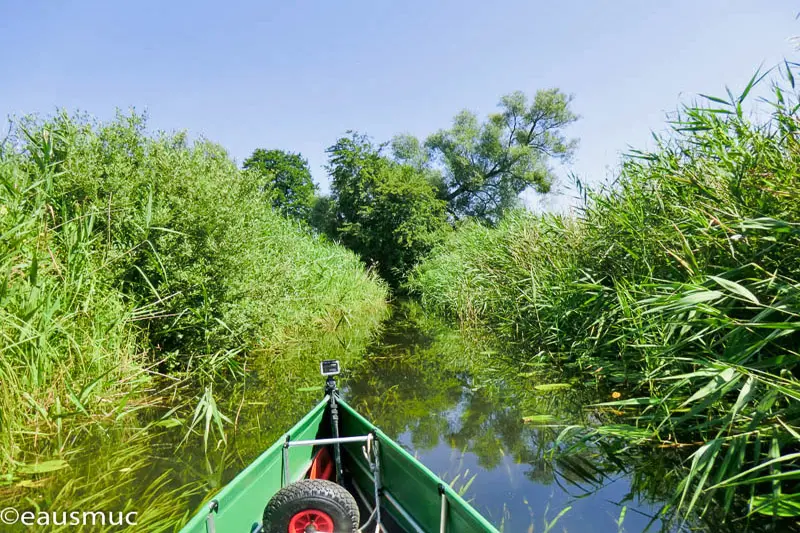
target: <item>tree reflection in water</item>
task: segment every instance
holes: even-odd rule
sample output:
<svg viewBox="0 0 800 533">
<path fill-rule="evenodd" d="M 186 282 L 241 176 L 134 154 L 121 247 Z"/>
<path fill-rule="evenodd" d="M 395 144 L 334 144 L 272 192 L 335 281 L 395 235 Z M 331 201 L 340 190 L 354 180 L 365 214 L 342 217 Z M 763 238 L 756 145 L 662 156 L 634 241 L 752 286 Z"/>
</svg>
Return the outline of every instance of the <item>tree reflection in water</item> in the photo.
<svg viewBox="0 0 800 533">
<path fill-rule="evenodd" d="M 554 531 L 653 531 L 674 529 L 655 517 L 672 489 L 670 466 L 677 458 L 667 453 L 637 453 L 614 446 L 613 442 L 600 442 L 567 454 L 557 453 L 570 443 L 558 441 L 565 426 L 589 424 L 604 414 L 584 408 L 605 393 L 575 382 L 558 390 L 536 391 L 536 374 L 521 374 L 503 363 L 506 357 L 480 355 L 492 347 L 484 340 L 472 339 L 446 328 L 425 315 L 413 304 L 398 305 L 381 342 L 373 347 L 367 358 L 347 375 L 342 389 L 348 402 L 413 453 L 445 480 L 455 480 L 454 489 L 465 489 L 464 496 L 483 514 L 506 532 L 542 531 L 563 509 L 571 508 L 559 518 Z M 621 512 L 625 521 L 618 524 Z"/>
</svg>

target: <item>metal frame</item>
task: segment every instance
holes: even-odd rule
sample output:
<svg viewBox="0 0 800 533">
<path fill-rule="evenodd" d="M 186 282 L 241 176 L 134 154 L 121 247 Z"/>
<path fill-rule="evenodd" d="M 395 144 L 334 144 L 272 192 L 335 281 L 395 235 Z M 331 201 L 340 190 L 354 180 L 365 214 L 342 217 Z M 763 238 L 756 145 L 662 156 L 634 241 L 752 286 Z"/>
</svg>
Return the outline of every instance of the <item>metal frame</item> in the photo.
<svg viewBox="0 0 800 533">
<path fill-rule="evenodd" d="M 206 517 L 206 524 L 208 533 L 216 533 L 216 528 L 214 516 L 219 510 L 219 502 L 215 499 L 208 504 L 208 513 Z"/>
<path fill-rule="evenodd" d="M 393 496 L 384 490 L 381 483 L 380 445 L 375 428 L 367 435 L 339 437 L 338 410 L 337 400 L 338 392 L 334 379 L 328 375 L 325 391 L 330 397 L 331 430 L 333 437 L 329 438 L 291 441 L 289 433 L 286 435 L 282 453 L 282 488 L 289 484 L 289 448 L 300 446 L 320 446 L 333 445 L 336 481 L 340 486 L 344 483 L 340 444 L 363 442 L 362 450 L 369 466 L 374 488 L 374 506 L 372 506 L 370 515 L 357 531 L 357 533 L 366 533 L 374 519 L 375 526 L 374 533 L 380 533 L 383 529 L 381 518 L 381 496 L 418 532 L 424 531 L 416 521 L 399 503 Z M 440 533 L 446 533 L 449 502 L 447 496 L 448 485 L 440 483 L 438 488 L 441 499 L 441 508 L 439 529 Z M 370 508 L 368 498 L 357 484 L 353 483 L 354 488 L 365 505 Z M 210 516 L 212 530 L 214 516 Z M 355 463 L 363 470 L 364 466 L 357 462 Z M 211 511 L 217 510 L 212 507 Z"/>
<path fill-rule="evenodd" d="M 362 449 L 370 465 L 370 469 L 373 474 L 375 487 L 374 494 L 375 502 L 370 515 L 358 531 L 365 532 L 367 528 L 375 518 L 375 533 L 382 531 L 380 504 L 381 487 L 380 480 L 380 466 L 378 441 L 374 433 L 360 436 L 290 441 L 290 435 L 286 435 L 282 453 L 282 487 L 289 485 L 289 448 L 301 446 L 331 445 L 338 445 L 347 443 L 366 442 Z"/>
<path fill-rule="evenodd" d="M 438 488 L 441 498 L 440 526 L 440 533 L 446 533 L 446 523 L 448 504 L 445 485 L 440 483 Z"/>
<path fill-rule="evenodd" d="M 334 444 L 335 445 L 346 443 L 365 442 L 372 438 L 372 435 L 346 437 L 290 441 L 290 435 L 286 434 L 282 454 L 282 488 L 289 484 L 289 448 L 300 446 L 310 446 Z"/>
<path fill-rule="evenodd" d="M 426 530 L 405 510 L 391 493 L 382 488 L 380 493 L 387 503 L 391 505 L 397 513 L 400 516 L 407 522 L 416 533 L 426 533 Z M 368 499 L 361 487 L 356 483 L 353 484 L 361 499 L 365 502 L 368 502 Z M 372 478 L 373 483 L 375 483 L 374 477 L 367 471 L 365 466 L 359 462 L 354 462 L 355 465 L 362 470 L 368 478 Z"/>
<path fill-rule="evenodd" d="M 382 492 L 379 451 L 379 442 L 377 438 L 377 434 L 374 430 L 367 435 L 346 437 L 339 437 L 338 410 L 337 400 L 338 392 L 335 381 L 331 375 L 327 377 L 325 391 L 329 396 L 330 400 L 331 430 L 334 437 L 330 438 L 292 441 L 289 434 L 286 434 L 282 452 L 282 488 L 288 485 L 290 468 L 289 448 L 300 446 L 318 446 L 332 445 L 334 449 L 334 456 L 336 480 L 338 484 L 343 485 L 343 470 L 341 458 L 341 444 L 364 442 L 362 450 L 367 461 L 374 480 L 374 504 L 371 514 L 359 529 L 358 533 L 366 532 L 366 528 L 375 520 L 375 533 L 382 532 L 380 496 Z M 367 501 L 356 485 L 356 488 L 364 501 Z"/>
<path fill-rule="evenodd" d="M 392 494 L 381 486 L 380 474 L 376 480 L 371 467 L 368 473 L 367 468 L 360 462 L 353 463 L 369 478 L 370 478 L 377 488 L 376 492 L 378 492 L 385 502 L 391 506 L 397 514 L 405 520 L 414 532 L 419 533 L 425 533 L 427 530 L 422 527 L 402 506 Z M 440 533 L 447 533 L 447 521 L 450 505 L 448 494 L 451 489 L 450 486 L 444 483 L 439 483 L 438 490 L 440 495 L 441 507 L 439 529 Z M 361 499 L 374 516 L 374 511 L 369 505 L 369 500 L 363 489 L 356 483 L 352 484 Z M 359 531 L 359 533 L 364 533 L 367 522 Z M 376 435 L 375 443 L 379 442 Z"/>
</svg>

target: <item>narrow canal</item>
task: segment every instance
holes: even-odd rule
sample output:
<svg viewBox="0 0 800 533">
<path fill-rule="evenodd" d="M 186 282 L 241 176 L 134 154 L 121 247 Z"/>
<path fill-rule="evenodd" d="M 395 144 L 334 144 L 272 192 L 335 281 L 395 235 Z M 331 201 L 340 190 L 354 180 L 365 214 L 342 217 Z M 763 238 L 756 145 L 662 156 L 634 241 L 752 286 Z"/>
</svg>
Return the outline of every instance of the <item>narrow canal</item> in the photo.
<svg viewBox="0 0 800 533">
<path fill-rule="evenodd" d="M 44 464 L 52 469 L 35 480 L 0 484 L 0 499 L 23 509 L 122 509 L 138 511 L 142 531 L 177 531 L 190 515 L 298 420 L 322 395 L 322 379 L 318 374 L 318 360 L 341 356 L 345 369 L 339 381 L 345 399 L 440 476 L 504 533 L 660 531 L 664 525 L 655 518 L 675 484 L 669 480 L 669 451 L 636 454 L 608 448 L 602 443 L 564 454 L 569 439 L 562 438 L 566 428 L 596 423 L 603 413 L 591 404 L 607 400 L 612 391 L 582 377 L 570 380 L 496 350 L 490 343 L 450 328 L 411 303 L 396 304 L 382 335 L 362 356 L 350 354 L 346 345 L 337 353 L 325 350 L 292 358 L 251 357 L 234 386 L 207 388 L 197 395 L 185 386 L 154 383 L 152 396 L 131 400 L 131 408 L 112 425 L 99 423 L 87 434 L 58 434 L 59 443 L 70 439 L 81 444 L 61 460 Z M 61 531 L 69 528 L 45 528 L 41 531 Z"/>
</svg>

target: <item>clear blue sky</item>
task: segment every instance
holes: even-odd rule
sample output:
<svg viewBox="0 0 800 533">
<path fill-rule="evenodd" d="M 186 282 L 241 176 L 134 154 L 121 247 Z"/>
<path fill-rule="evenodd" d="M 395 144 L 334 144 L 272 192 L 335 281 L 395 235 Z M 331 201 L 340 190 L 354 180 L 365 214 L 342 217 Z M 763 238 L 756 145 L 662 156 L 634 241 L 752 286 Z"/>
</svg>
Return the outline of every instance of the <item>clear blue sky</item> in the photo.
<svg viewBox="0 0 800 533">
<path fill-rule="evenodd" d="M 151 129 L 185 130 L 223 144 L 240 163 L 256 147 L 297 150 L 309 159 L 315 179 L 327 190 L 324 149 L 348 129 L 357 129 L 383 141 L 402 131 L 423 136 L 448 125 L 453 115 L 464 107 L 485 115 L 493 111 L 500 95 L 519 89 L 533 95 L 536 89 L 555 86 L 575 95 L 574 107 L 583 117 L 569 132 L 582 140 L 572 171 L 591 183 L 606 178 L 628 146 L 647 146 L 650 130 L 663 128 L 664 114 L 699 92 L 721 94 L 726 84 L 741 88 L 762 62 L 770 66 L 783 58 L 798 59 L 789 38 L 800 33 L 799 5 L 788 1 L 721 0 L 685 1 L 429 1 L 249 1 L 181 2 L 173 1 L 101 2 L 0 0 L 0 116 L 53 112 L 57 107 L 85 111 L 103 120 L 112 117 L 116 107 L 148 111 Z"/>
</svg>

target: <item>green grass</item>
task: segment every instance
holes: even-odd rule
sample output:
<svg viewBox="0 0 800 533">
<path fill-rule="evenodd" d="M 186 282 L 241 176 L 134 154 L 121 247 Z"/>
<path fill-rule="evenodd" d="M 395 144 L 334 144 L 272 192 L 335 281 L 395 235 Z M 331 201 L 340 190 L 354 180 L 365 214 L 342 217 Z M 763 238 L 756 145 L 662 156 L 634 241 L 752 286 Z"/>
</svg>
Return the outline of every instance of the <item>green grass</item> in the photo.
<svg viewBox="0 0 800 533">
<path fill-rule="evenodd" d="M 467 223 L 451 236 L 414 272 L 408 285 L 428 307 L 472 325 L 488 326 L 503 340 L 524 350 L 528 358 L 568 370 L 588 371 L 626 393 L 614 407 L 626 413 L 625 425 L 580 432 L 585 442 L 618 438 L 685 450 L 681 482 L 673 503 L 683 515 L 721 510 L 731 521 L 749 515 L 800 516 L 798 453 L 800 449 L 800 353 L 800 162 L 798 94 L 794 86 L 795 65 L 782 65 L 766 113 L 748 115 L 742 108 L 751 90 L 762 79 L 757 74 L 739 96 L 705 97 L 703 106 L 686 106 L 673 124 L 673 133 L 651 153 L 636 152 L 627 158 L 613 187 L 588 193 L 579 216 L 514 214 L 492 228 Z"/>
<path fill-rule="evenodd" d="M 313 235 L 309 230 L 274 213 L 255 175 L 239 170 L 221 147 L 204 140 L 188 143 L 185 134 L 148 133 L 141 115 L 120 115 L 106 125 L 62 114 L 46 120 L 23 119 L 0 149 L 0 383 L 0 485 L 21 487 L 39 475 L 31 465 L 50 459 L 67 461 L 98 428 L 114 426 L 156 401 L 165 380 L 154 381 L 155 374 L 166 374 L 171 382 L 194 383 L 188 390 L 197 391 L 197 424 L 188 434 L 211 443 L 228 424 L 218 413 L 211 386 L 257 367 L 264 374 L 306 374 L 323 352 L 352 357 L 362 352 L 385 316 L 387 288 L 353 253 Z M 179 394 L 158 403 L 173 401 L 188 429 L 196 411 Z M 214 424 L 206 429 L 209 414 Z"/>
</svg>

